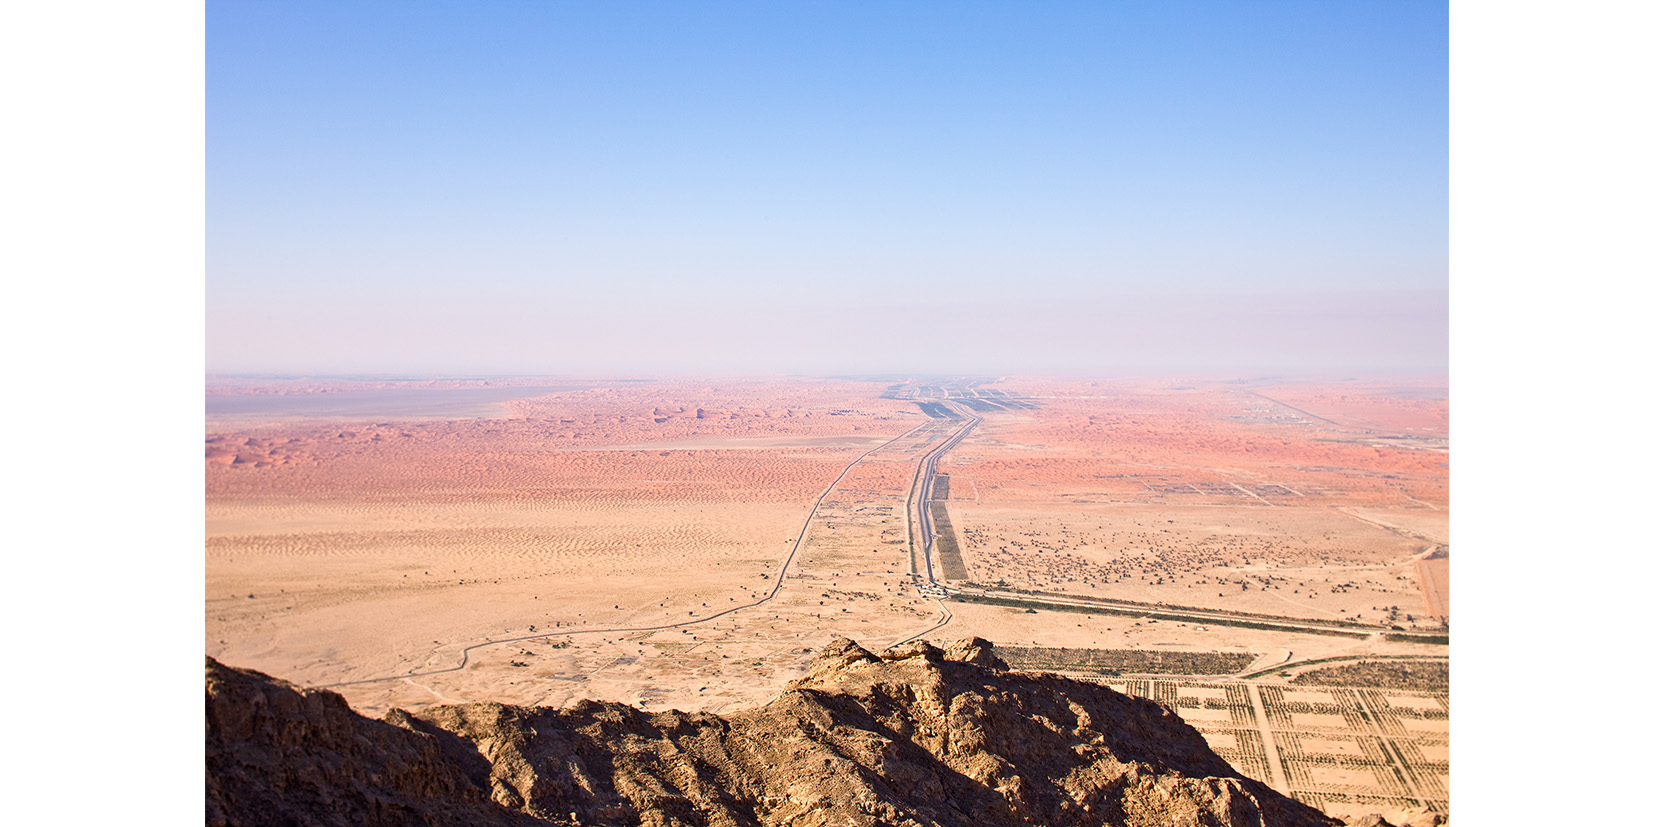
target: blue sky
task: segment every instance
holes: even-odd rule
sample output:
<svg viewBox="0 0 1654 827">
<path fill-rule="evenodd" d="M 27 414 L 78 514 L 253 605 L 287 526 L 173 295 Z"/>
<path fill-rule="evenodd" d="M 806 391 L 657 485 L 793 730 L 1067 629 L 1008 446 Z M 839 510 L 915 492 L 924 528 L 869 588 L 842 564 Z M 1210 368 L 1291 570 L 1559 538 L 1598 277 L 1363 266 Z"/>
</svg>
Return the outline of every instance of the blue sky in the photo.
<svg viewBox="0 0 1654 827">
<path fill-rule="evenodd" d="M 1261 371 L 1445 370 L 1447 359 L 1447 4 L 1438 2 L 1264 3 L 259 3 L 214 1 L 207 6 L 207 365 L 209 372 L 698 373 Z"/>
</svg>

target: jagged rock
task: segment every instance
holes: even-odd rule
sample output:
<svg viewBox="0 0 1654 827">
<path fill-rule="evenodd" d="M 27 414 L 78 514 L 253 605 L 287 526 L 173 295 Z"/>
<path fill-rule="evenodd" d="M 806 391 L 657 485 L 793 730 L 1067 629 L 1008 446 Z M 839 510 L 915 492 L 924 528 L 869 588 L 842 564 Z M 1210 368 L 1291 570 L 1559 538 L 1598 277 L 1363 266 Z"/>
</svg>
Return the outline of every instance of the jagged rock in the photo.
<svg viewBox="0 0 1654 827">
<path fill-rule="evenodd" d="M 371 825 L 540 824 L 492 803 L 465 771 L 465 763 L 454 761 L 438 738 L 358 715 L 334 692 L 299 688 L 257 672 L 224 667 L 208 657 L 206 673 L 206 824 L 210 827 L 287 827 Z"/>
<path fill-rule="evenodd" d="M 1437 827 L 1446 823 L 1446 818 L 1439 814 L 1424 808 L 1413 808 L 1384 814 L 1370 814 L 1346 821 L 1347 827 Z"/>
<path fill-rule="evenodd" d="M 881 657 L 887 661 L 903 660 L 911 658 L 922 658 L 931 662 L 938 662 L 944 659 L 944 651 L 923 640 L 916 640 L 886 650 Z"/>
<path fill-rule="evenodd" d="M 974 637 L 967 641 L 959 641 L 947 647 L 945 651 L 945 659 L 971 664 L 988 669 L 1005 670 L 1009 668 L 1005 662 L 992 652 L 992 643 L 980 637 Z"/>
<path fill-rule="evenodd" d="M 583 701 L 561 710 L 484 704 L 433 707 L 414 714 L 395 710 L 381 723 L 355 715 L 334 693 L 303 689 L 208 661 L 208 823 L 226 825 L 299 824 L 549 824 L 748 827 L 1010 825 L 1164 825 L 1333 827 L 1340 822 L 1241 775 L 1209 749 L 1198 733 L 1161 705 L 1088 683 L 1008 671 L 984 639 L 959 642 L 944 650 L 920 641 L 876 655 L 842 638 L 825 647 L 806 674 L 764 707 L 726 715 L 645 712 L 619 703 Z"/>
<path fill-rule="evenodd" d="M 811 662 L 811 672 L 825 674 L 862 663 L 879 663 L 880 659 L 854 641 L 847 638 L 838 638 L 830 642 Z"/>
<path fill-rule="evenodd" d="M 1346 827 L 1397 827 L 1378 814 L 1370 814 L 1354 819 L 1356 820 L 1346 822 Z"/>
</svg>

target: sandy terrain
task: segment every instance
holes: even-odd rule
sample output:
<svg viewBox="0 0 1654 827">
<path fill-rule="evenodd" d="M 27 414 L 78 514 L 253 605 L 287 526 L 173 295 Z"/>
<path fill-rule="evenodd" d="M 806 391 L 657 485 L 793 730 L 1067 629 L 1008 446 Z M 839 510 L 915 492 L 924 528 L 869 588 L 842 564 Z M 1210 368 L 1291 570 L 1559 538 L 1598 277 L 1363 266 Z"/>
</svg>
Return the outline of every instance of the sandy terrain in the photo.
<svg viewBox="0 0 1654 827">
<path fill-rule="evenodd" d="M 574 629 L 658 626 L 703 617 L 766 592 L 817 496 L 859 455 L 924 419 L 909 405 L 881 401 L 864 386 L 784 383 L 714 388 L 632 383 L 525 402 L 512 418 L 441 421 L 299 422 L 208 433 L 206 441 L 207 652 L 224 660 L 312 684 L 331 684 L 452 667 L 464 648 L 488 639 Z M 602 635 L 579 635 L 563 648 L 500 646 L 475 651 L 465 672 L 339 688 L 368 711 L 462 697 L 548 702 L 592 694 L 640 701 L 674 680 L 661 655 L 681 655 L 709 629 L 631 644 L 605 643 Z M 764 657 L 795 645 L 797 633 L 748 631 L 753 656 L 720 650 L 716 673 L 741 682 L 757 669 L 762 687 L 780 680 Z M 530 668 L 509 664 L 537 648 L 545 654 Z M 617 689 L 603 685 L 607 674 L 629 675 Z"/>
<path fill-rule="evenodd" d="M 1447 604 L 1447 412 L 1441 389 L 1403 383 L 1291 385 L 1001 380 L 990 387 L 1022 395 L 1025 403 L 977 406 L 982 421 L 937 466 L 948 479 L 936 494 L 959 547 L 954 584 L 1020 599 L 1103 599 L 1218 611 L 1239 623 L 1153 617 L 1143 613 L 940 601 L 911 574 L 925 568 L 909 541 L 921 504 L 908 503 L 921 459 L 962 427 L 870 381 L 610 382 L 585 379 L 523 382 L 573 388 L 498 404 L 485 417 L 304 417 L 212 425 L 206 435 L 206 652 L 224 662 L 339 691 L 365 713 L 476 699 L 560 706 L 588 696 L 659 708 L 724 711 L 760 704 L 805 669 L 813 651 L 841 634 L 876 649 L 923 633 L 939 641 L 979 635 L 1006 646 L 1214 654 L 1264 675 L 1249 683 L 1213 674 L 1190 690 L 1190 721 L 1225 745 L 1237 767 L 1331 807 L 1363 799 L 1445 807 L 1445 759 L 1424 758 L 1408 787 L 1362 788 L 1379 751 L 1348 767 L 1359 739 L 1320 719 L 1282 717 L 1270 765 L 1256 710 L 1277 703 L 1283 667 L 1321 658 L 1445 656 L 1441 642 L 1387 637 L 1392 629 L 1440 635 Z M 1445 709 L 1400 709 L 1381 734 L 1438 754 L 1446 745 Z M 370 391 L 384 383 L 236 382 L 211 389 L 229 395 Z M 1247 623 L 1254 617 L 1356 625 L 1294 629 Z M 1294 701 L 1295 715 L 1334 715 L 1334 704 Z M 1265 687 L 1263 701 L 1233 694 L 1248 685 Z M 1121 677 L 1142 692 L 1154 682 Z"/>
<path fill-rule="evenodd" d="M 957 584 L 1012 600 L 1010 606 L 948 602 L 953 617 L 943 631 L 1056 653 L 1077 649 L 1179 653 L 1196 661 L 1240 658 L 1261 677 L 1227 684 L 1228 699 L 1195 694 L 1177 710 L 1238 768 L 1337 815 L 1447 806 L 1445 697 L 1399 697 L 1393 710 L 1375 693 L 1280 700 L 1278 687 L 1304 662 L 1369 657 L 1440 661 L 1447 608 L 1448 481 L 1446 394 L 1425 384 L 1259 387 L 1188 383 L 1038 382 L 1008 379 L 995 386 L 1038 399 L 1039 409 L 990 413 L 938 466 L 948 478 L 946 505 L 968 575 Z M 1359 623 L 1355 633 L 1248 628 L 1255 616 Z M 1155 604 L 1235 613 L 1238 624 L 1154 618 Z M 1042 605 L 1060 595 L 1144 603 L 1145 611 L 1088 611 L 1072 604 Z M 1116 688 L 1170 701 L 1169 681 L 1121 680 Z M 1422 636 L 1414 641 L 1388 636 L 1397 629 Z M 1248 699 L 1248 683 L 1262 694 Z"/>
<path fill-rule="evenodd" d="M 1373 421 L 1391 427 L 1446 427 L 1445 401 L 1363 396 L 1361 387 L 1324 389 L 1085 383 L 1024 385 L 1013 380 L 1002 385 L 1040 398 L 1040 411 L 987 418 L 938 468 L 950 477 L 948 513 L 957 527 L 970 582 L 1034 590 L 1307 618 L 1352 620 L 1434 629 L 1439 612 L 1427 605 L 1414 562 L 1447 546 L 1447 471 L 1443 446 L 1395 447 L 1363 444 Z M 1364 416 L 1355 430 L 1317 417 L 1319 404 L 1331 400 L 1341 422 Z M 1291 409 L 1265 401 L 1259 394 L 1291 400 Z M 1431 396 L 1424 388 L 1412 388 L 1412 396 Z"/>
</svg>

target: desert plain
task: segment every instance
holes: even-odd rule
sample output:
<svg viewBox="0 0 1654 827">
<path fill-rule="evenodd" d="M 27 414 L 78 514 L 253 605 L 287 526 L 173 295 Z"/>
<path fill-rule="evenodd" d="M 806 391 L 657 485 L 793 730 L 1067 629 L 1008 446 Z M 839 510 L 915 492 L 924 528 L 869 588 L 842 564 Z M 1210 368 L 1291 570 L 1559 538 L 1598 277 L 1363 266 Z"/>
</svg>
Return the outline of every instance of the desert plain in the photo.
<svg viewBox="0 0 1654 827">
<path fill-rule="evenodd" d="M 1428 379 L 1215 380 L 878 378 L 752 380 L 210 380 L 205 444 L 206 538 L 205 650 L 220 661 L 339 692 L 364 714 L 470 700 L 560 706 L 588 697 L 653 708 L 722 712 L 764 704 L 830 640 L 843 635 L 874 649 L 913 639 L 989 638 L 1014 665 L 1101 682 L 1175 707 L 1235 768 L 1336 815 L 1425 806 L 1447 812 L 1448 420 L 1445 383 Z"/>
</svg>

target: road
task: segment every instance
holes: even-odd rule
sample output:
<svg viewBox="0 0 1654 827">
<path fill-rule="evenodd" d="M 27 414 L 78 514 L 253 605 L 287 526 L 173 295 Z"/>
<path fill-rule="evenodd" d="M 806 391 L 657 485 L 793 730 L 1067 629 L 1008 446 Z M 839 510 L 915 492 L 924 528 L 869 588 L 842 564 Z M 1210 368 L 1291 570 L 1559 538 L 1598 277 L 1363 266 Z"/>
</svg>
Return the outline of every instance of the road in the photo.
<svg viewBox="0 0 1654 827">
<path fill-rule="evenodd" d="M 928 414 L 935 410 L 946 410 L 950 418 L 963 423 L 959 428 L 921 458 L 906 503 L 907 512 L 910 516 L 909 531 L 911 574 L 922 595 L 932 600 L 941 614 L 941 620 L 935 624 L 891 644 L 896 646 L 930 634 L 947 625 L 954 616 L 943 600 L 948 593 L 947 587 L 935 578 L 934 548 L 935 532 L 931 506 L 933 498 L 937 464 L 942 455 L 960 443 L 983 419 L 949 402 L 930 402 L 923 407 Z M 959 388 L 949 386 L 941 391 L 950 398 L 957 392 L 975 396 L 975 388 Z M 922 582 L 918 570 L 922 558 L 924 572 Z"/>
<path fill-rule="evenodd" d="M 528 635 L 486 640 L 464 647 L 458 665 L 445 668 L 410 672 L 382 677 L 320 685 L 329 689 L 436 675 L 461 671 L 467 667 L 472 652 L 487 647 L 538 640 L 579 635 L 651 632 L 691 627 L 707 623 L 747 609 L 758 607 L 774 599 L 786 581 L 789 568 L 792 566 L 816 516 L 826 498 L 853 468 L 872 454 L 928 426 L 928 423 L 916 427 L 869 450 L 847 465 L 814 502 L 781 567 L 768 594 L 757 600 L 736 606 L 703 618 L 675 623 L 650 626 L 616 627 L 577 630 L 559 629 L 552 633 L 543 631 Z"/>
<path fill-rule="evenodd" d="M 580 635 L 641 633 L 695 627 L 769 602 L 778 595 L 824 501 L 850 471 L 870 455 L 927 428 L 935 427 L 941 419 L 961 424 L 921 457 L 908 495 L 910 572 L 922 595 L 932 600 L 940 614 L 939 622 L 890 644 L 895 646 L 922 637 L 946 626 L 953 616 L 943 600 L 950 590 L 935 578 L 934 550 L 935 531 L 930 508 L 938 460 L 967 436 L 983 419 L 965 409 L 965 405 L 991 410 L 1026 407 L 1030 404 L 996 391 L 977 391 L 983 380 L 956 380 L 944 384 L 924 386 L 909 395 L 933 419 L 869 450 L 847 465 L 814 502 L 767 595 L 706 617 L 669 624 L 571 630 L 567 629 L 479 641 L 461 649 L 459 662 L 454 666 L 323 685 L 327 689 L 446 674 L 465 670 L 473 652 L 487 647 Z M 918 570 L 922 558 L 924 574 L 921 581 Z"/>
<path fill-rule="evenodd" d="M 933 417 L 945 410 L 947 417 L 963 423 L 958 429 L 924 455 L 917 469 L 907 502 L 910 519 L 910 544 L 911 574 L 922 593 L 936 601 L 945 618 L 941 622 L 900 642 L 923 636 L 946 624 L 951 614 L 941 600 L 951 594 L 1073 606 L 1077 608 L 1095 608 L 1153 616 L 1160 614 L 1176 615 L 1180 619 L 1206 620 L 1215 623 L 1240 623 L 1265 624 L 1310 632 L 1374 635 L 1394 631 L 1382 625 L 1347 625 L 1286 616 L 1264 616 L 1213 609 L 1178 607 L 1153 607 L 1127 601 L 1112 601 L 1101 598 L 1037 596 L 977 587 L 950 587 L 935 577 L 934 547 L 935 535 L 931 506 L 937 465 L 942 455 L 958 445 L 983 419 L 964 409 L 960 400 L 977 399 L 977 390 L 964 379 L 952 383 L 922 386 L 906 397 L 919 404 Z"/>
<path fill-rule="evenodd" d="M 949 403 L 937 403 L 951 412 L 963 425 L 924 456 L 915 472 L 915 479 L 907 501 L 907 509 L 915 515 L 918 532 L 917 537 L 910 537 L 910 542 L 915 545 L 914 554 L 915 566 L 922 555 L 924 570 L 924 579 L 938 589 L 943 588 L 934 576 L 933 558 L 935 534 L 930 505 L 933 495 L 937 464 L 942 455 L 962 441 L 982 419 Z M 912 573 L 918 578 L 917 570 Z"/>
</svg>

